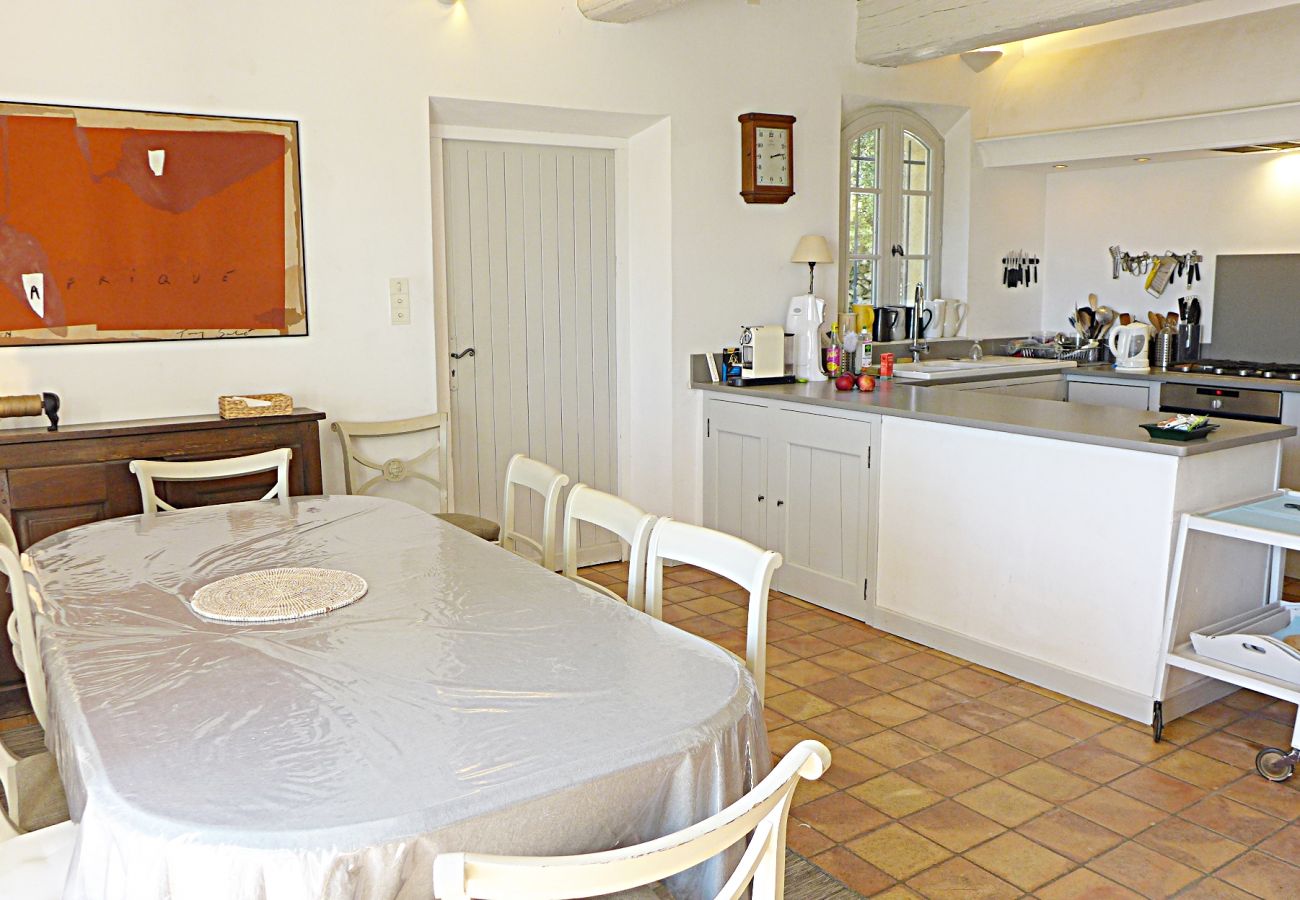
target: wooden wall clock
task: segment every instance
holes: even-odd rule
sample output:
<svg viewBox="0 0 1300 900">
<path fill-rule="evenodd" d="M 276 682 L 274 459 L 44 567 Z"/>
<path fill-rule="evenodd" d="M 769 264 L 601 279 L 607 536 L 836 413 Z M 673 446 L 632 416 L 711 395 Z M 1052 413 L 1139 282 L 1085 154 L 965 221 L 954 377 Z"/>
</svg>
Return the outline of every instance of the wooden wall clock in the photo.
<svg viewBox="0 0 1300 900">
<path fill-rule="evenodd" d="M 796 120 L 795 116 L 757 113 L 740 115 L 742 160 L 742 196 L 746 203 L 783 204 L 794 195 L 793 126 Z"/>
</svg>

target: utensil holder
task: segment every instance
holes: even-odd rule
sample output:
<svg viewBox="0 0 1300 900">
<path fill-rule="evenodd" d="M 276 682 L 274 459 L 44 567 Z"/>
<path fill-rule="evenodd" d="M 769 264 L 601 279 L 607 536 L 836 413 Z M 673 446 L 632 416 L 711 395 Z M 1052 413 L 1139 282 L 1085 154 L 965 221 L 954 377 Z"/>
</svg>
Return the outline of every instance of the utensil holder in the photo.
<svg viewBox="0 0 1300 900">
<path fill-rule="evenodd" d="M 1187 362 L 1199 359 L 1201 351 L 1201 324 L 1185 324 L 1178 325 L 1177 344 L 1175 355 L 1175 362 Z"/>
<path fill-rule="evenodd" d="M 1153 367 L 1165 369 L 1176 361 L 1176 353 L 1178 341 L 1178 336 L 1173 332 L 1161 331 L 1154 335 L 1151 341 L 1151 360 Z"/>
</svg>

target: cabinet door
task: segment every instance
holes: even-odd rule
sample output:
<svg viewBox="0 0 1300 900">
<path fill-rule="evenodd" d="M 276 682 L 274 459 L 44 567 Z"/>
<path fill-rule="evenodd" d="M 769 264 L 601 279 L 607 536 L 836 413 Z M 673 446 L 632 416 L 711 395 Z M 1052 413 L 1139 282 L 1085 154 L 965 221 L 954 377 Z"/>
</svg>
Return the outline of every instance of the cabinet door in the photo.
<svg viewBox="0 0 1300 900">
<path fill-rule="evenodd" d="M 706 428 L 704 478 L 704 516 L 706 526 L 740 537 L 760 546 L 767 545 L 766 506 L 768 408 L 763 406 L 711 399 L 706 401 Z"/>
<path fill-rule="evenodd" d="M 1138 385 L 1128 385 L 1105 383 L 1070 381 L 1068 387 L 1068 402 L 1096 405 L 1121 407 L 1146 410 L 1149 402 L 1149 390 L 1146 384 Z"/>
<path fill-rule="evenodd" d="M 867 611 L 865 582 L 873 516 L 870 507 L 873 500 L 869 468 L 874 428 L 871 423 L 785 409 L 773 409 L 768 452 L 768 546 L 781 552 L 785 560 L 773 579 L 778 589 L 864 621 Z"/>
<path fill-rule="evenodd" d="M 1062 401 L 1066 399 L 1066 384 L 1063 377 L 1058 376 L 1050 379 L 1019 379 L 1005 385 L 1001 392 L 1005 395 L 1057 401 Z"/>
</svg>

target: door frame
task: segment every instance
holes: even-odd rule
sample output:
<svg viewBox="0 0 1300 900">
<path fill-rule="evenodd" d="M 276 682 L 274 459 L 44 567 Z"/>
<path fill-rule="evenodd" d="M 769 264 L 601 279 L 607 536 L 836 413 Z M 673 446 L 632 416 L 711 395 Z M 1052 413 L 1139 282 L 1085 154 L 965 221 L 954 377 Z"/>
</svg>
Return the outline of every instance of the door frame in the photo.
<svg viewBox="0 0 1300 900">
<path fill-rule="evenodd" d="M 612 150 L 615 158 L 615 184 L 614 241 L 616 345 L 614 351 L 621 362 L 629 358 L 630 336 L 628 325 L 630 302 L 627 271 L 623 262 L 627 257 L 628 235 L 628 140 L 624 138 L 432 124 L 430 133 L 433 228 L 434 345 L 436 358 L 437 397 L 439 408 L 451 415 L 450 315 L 447 276 L 447 247 L 443 142 L 450 140 L 480 141 L 497 143 Z M 612 396 L 616 421 L 616 490 L 621 493 L 631 467 L 631 448 L 626 421 L 630 403 L 630 381 L 620 364 L 621 377 Z M 448 483 L 449 506 L 454 509 L 456 463 L 453 443 L 448 449 L 450 476 Z"/>
</svg>

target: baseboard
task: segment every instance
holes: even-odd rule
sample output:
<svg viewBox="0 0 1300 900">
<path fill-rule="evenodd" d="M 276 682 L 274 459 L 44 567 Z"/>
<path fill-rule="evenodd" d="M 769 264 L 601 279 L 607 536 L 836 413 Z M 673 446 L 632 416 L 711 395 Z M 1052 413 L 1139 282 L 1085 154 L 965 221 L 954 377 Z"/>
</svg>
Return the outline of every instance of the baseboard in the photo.
<svg viewBox="0 0 1300 900">
<path fill-rule="evenodd" d="M 971 637 L 951 630 L 884 609 L 876 608 L 869 616 L 868 624 L 885 631 L 951 654 L 1139 722 L 1149 724 L 1153 717 L 1153 698 L 1148 694 L 1131 691 Z"/>
<path fill-rule="evenodd" d="M 1200 678 L 1169 694 L 1163 702 L 1163 718 L 1166 723 L 1231 694 L 1239 689 L 1236 685 L 1208 678 Z"/>
</svg>

